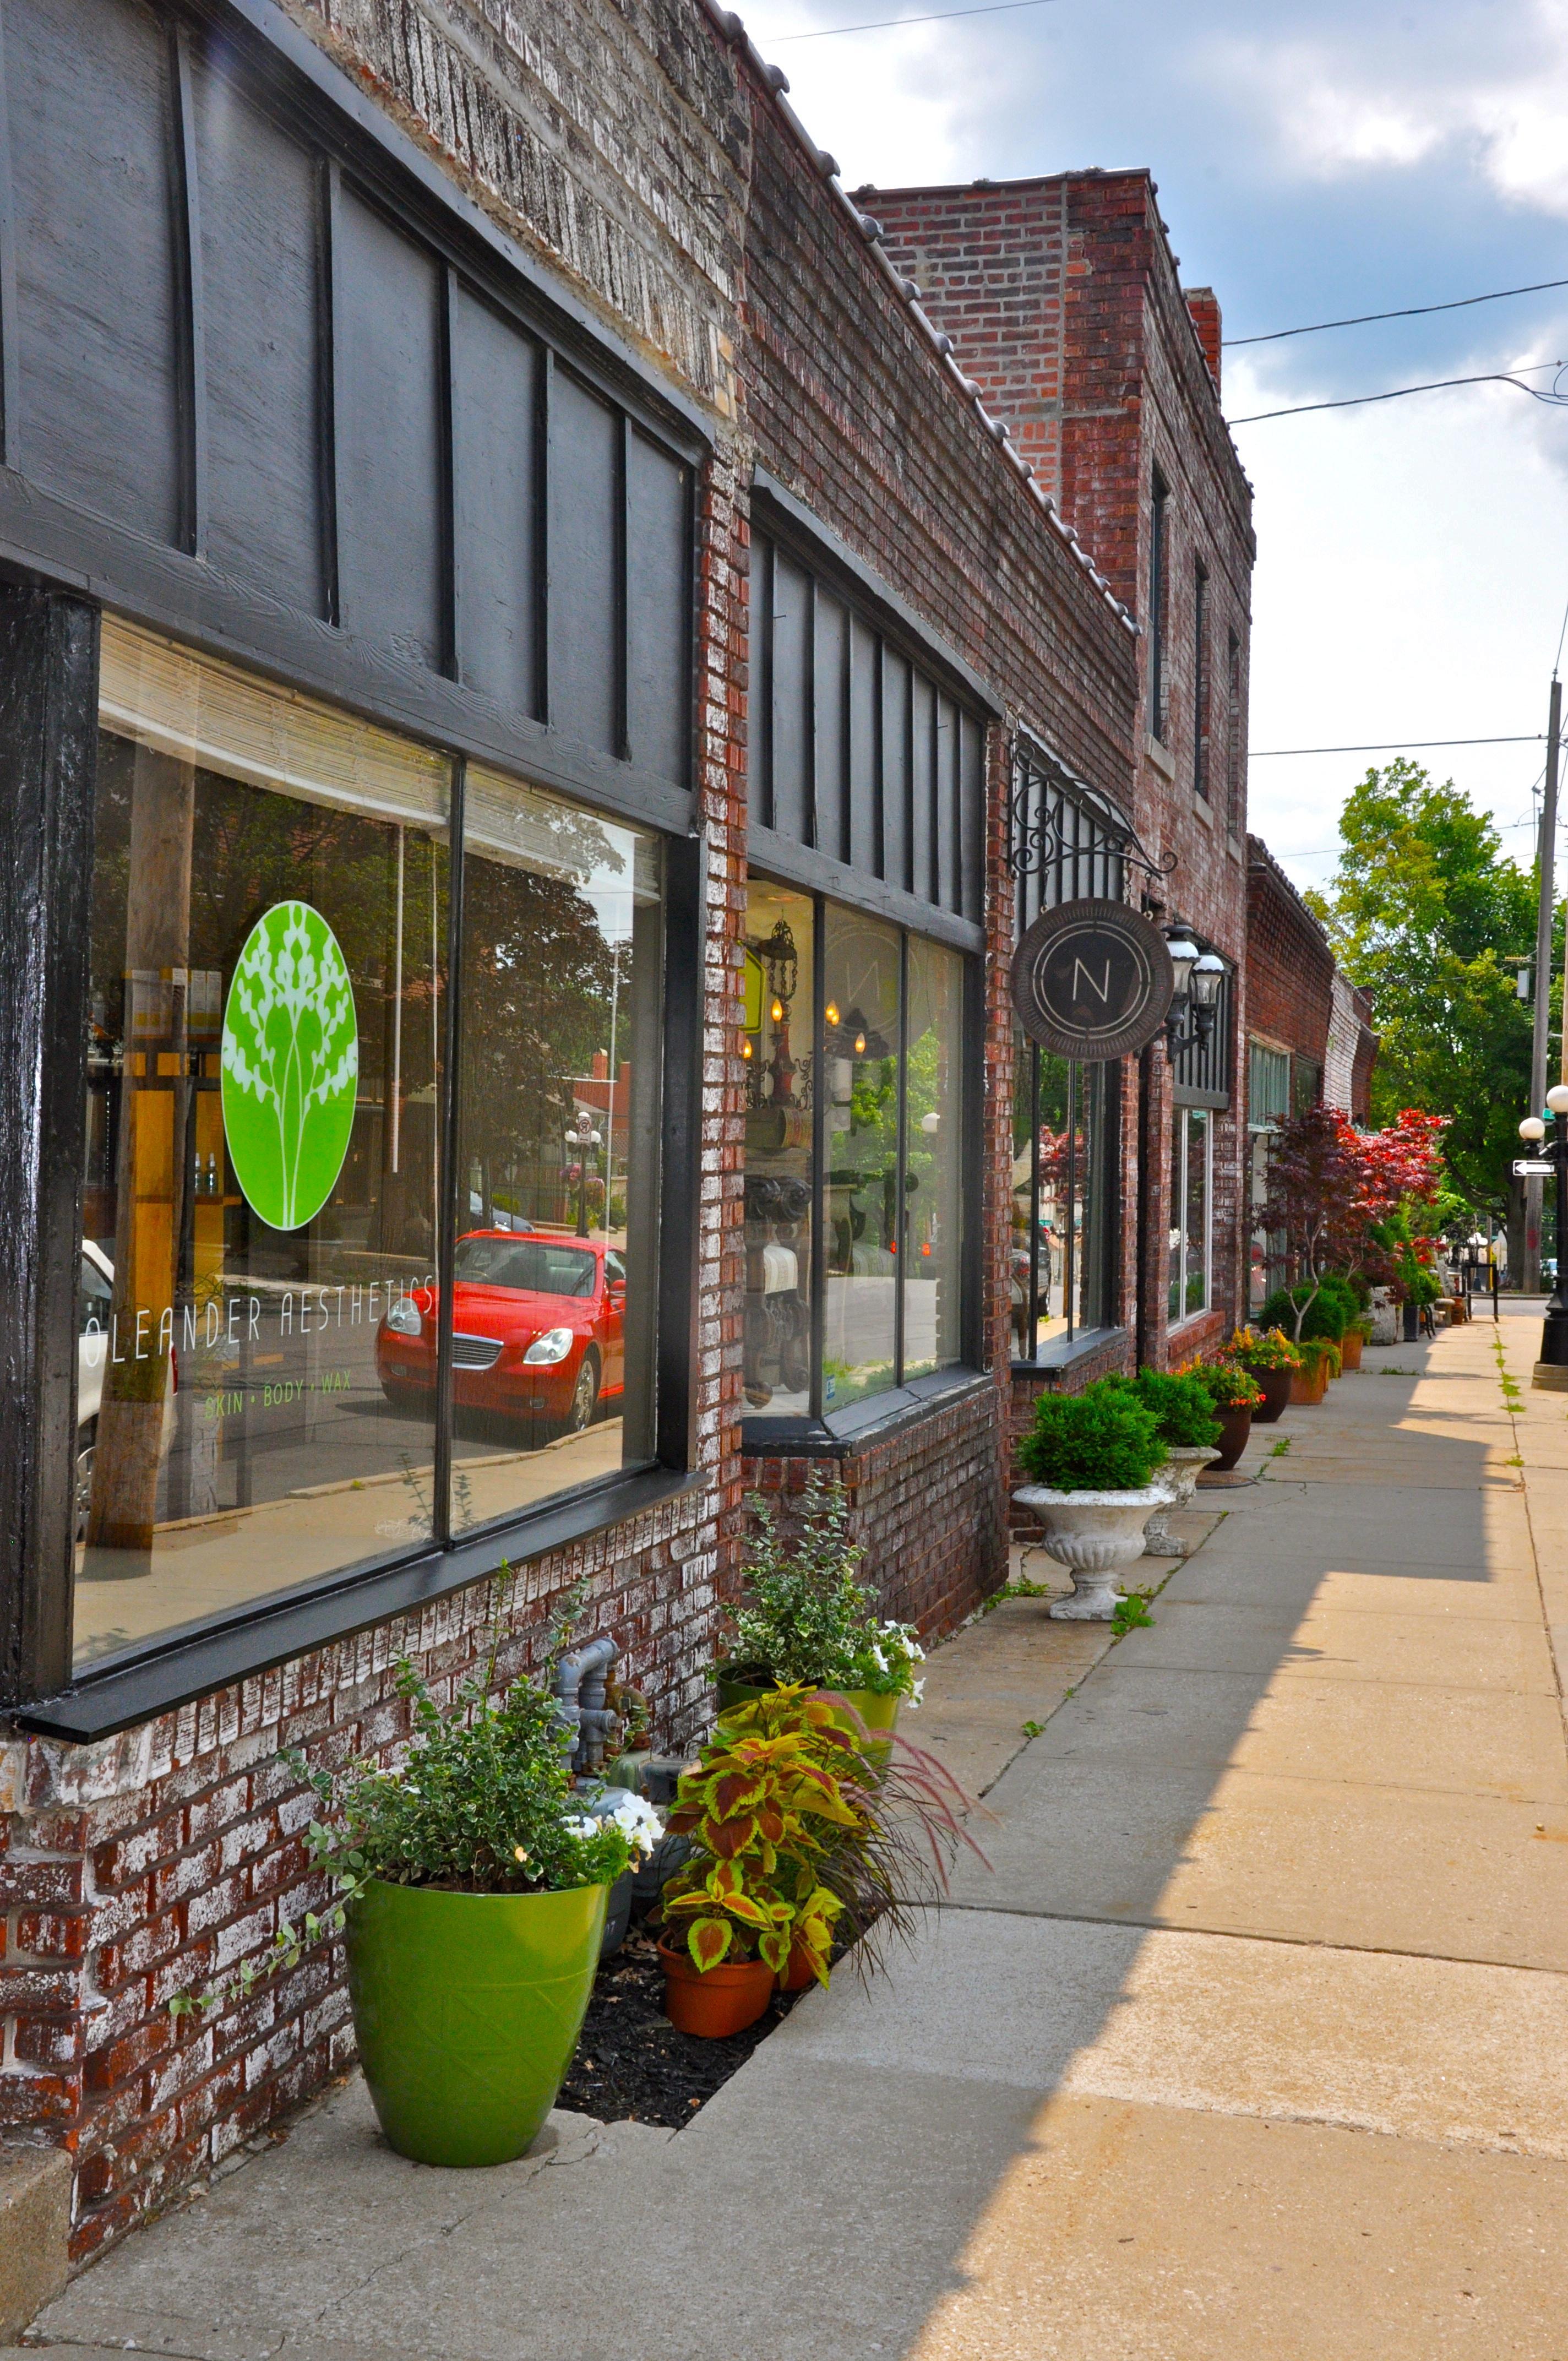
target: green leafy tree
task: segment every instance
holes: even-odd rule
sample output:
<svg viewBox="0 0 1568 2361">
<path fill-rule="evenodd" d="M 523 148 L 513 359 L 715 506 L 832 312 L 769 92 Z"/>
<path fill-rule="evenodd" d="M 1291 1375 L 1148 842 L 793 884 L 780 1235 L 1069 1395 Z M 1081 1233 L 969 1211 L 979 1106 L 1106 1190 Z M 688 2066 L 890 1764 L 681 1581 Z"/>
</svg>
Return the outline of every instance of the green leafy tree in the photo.
<svg viewBox="0 0 1568 2361">
<path fill-rule="evenodd" d="M 1305 897 L 1325 927 L 1344 973 L 1372 994 L 1380 1046 L 1372 1081 L 1372 1121 L 1389 1125 L 1405 1107 L 1452 1116 L 1442 1148 L 1451 1180 L 1473 1209 L 1508 1213 L 1509 1161 L 1517 1151 L 1516 1126 L 1530 1092 L 1530 1019 L 1504 960 L 1529 950 L 1533 940 L 1536 888 L 1531 874 L 1503 856 L 1496 829 L 1451 782 L 1434 785 L 1424 768 L 1402 757 L 1366 774 L 1352 792 L 1340 817 L 1340 862 L 1326 892 Z"/>
</svg>

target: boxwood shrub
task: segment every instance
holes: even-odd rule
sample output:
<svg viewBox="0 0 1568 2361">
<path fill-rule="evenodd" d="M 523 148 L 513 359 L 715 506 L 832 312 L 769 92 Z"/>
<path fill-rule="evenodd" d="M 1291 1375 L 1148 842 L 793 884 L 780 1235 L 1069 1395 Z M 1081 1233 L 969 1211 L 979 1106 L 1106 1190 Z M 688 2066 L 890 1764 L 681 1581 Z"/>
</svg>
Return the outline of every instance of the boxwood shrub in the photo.
<svg viewBox="0 0 1568 2361">
<path fill-rule="evenodd" d="M 1056 1490 L 1142 1490 L 1168 1456 L 1156 1416 L 1127 1383 L 1103 1379 L 1076 1395 L 1044 1393 L 1036 1402 L 1033 1426 L 1018 1446 L 1018 1460 L 1025 1474 L 1036 1483 Z"/>
<path fill-rule="evenodd" d="M 1257 1318 L 1257 1324 L 1266 1330 L 1277 1325 L 1289 1336 L 1294 1336 L 1297 1307 L 1306 1302 L 1300 1333 L 1301 1342 L 1321 1337 L 1338 1342 L 1361 1308 L 1350 1281 L 1339 1273 L 1329 1273 L 1321 1281 L 1314 1297 L 1310 1281 L 1299 1282 L 1289 1290 L 1278 1290 L 1268 1298 Z"/>
</svg>

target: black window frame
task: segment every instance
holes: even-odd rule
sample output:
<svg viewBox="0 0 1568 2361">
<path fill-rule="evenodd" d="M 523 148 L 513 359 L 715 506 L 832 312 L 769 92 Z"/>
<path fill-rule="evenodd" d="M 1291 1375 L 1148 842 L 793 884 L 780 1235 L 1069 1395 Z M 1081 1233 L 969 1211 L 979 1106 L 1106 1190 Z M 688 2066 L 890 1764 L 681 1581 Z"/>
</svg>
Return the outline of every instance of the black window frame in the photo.
<svg viewBox="0 0 1568 2361">
<path fill-rule="evenodd" d="M 696 1284 L 701 1016 L 700 994 L 701 853 L 695 840 L 663 836 L 661 1166 L 654 1270 L 654 1427 L 652 1460 L 563 1491 L 472 1532 L 454 1533 L 451 1521 L 453 1284 L 466 1180 L 457 1160 L 463 994 L 445 992 L 440 1111 L 443 1184 L 436 1263 L 440 1284 L 432 1539 L 238 1606 L 71 1675 L 70 1654 L 74 1554 L 66 1493 L 58 1545 L 30 1566 L 38 1598 L 20 1602 L 37 1627 L 56 1635 L 52 1652 L 13 1665 L 9 1703 L 22 1727 L 82 1741 L 415 1608 L 510 1564 L 539 1556 L 696 1486 Z M 460 974 L 464 916 L 466 757 L 442 748 L 451 763 L 450 868 L 445 954 L 449 979 Z M 93 632 L 91 671 L 80 666 L 76 688 L 97 732 L 97 640 Z M 85 1012 L 89 930 L 78 929 L 76 999 Z M 68 1135 L 80 1174 L 85 1089 Z M 80 1197 L 73 1190 L 71 1257 L 73 1275 L 81 1252 Z M 51 1416 L 75 1419 L 74 1368 L 68 1404 L 57 1397 Z"/>
<path fill-rule="evenodd" d="M 1209 657 L 1209 575 L 1200 560 L 1194 565 L 1192 768 L 1193 793 L 1206 804 L 1211 801 L 1211 686 Z"/>
<path fill-rule="evenodd" d="M 1013 748 L 1012 864 L 1014 875 L 1014 932 L 1016 940 L 1041 912 L 1075 899 L 1128 900 L 1131 868 L 1144 858 L 1131 825 L 1108 796 L 1078 779 L 1029 732 L 1018 731 Z M 1013 1356 L 1013 1367 L 1019 1375 L 1049 1368 L 1115 1330 L 1122 1200 L 1121 1178 L 1122 1070 L 1119 1060 L 1107 1063 L 1103 1093 L 1104 1172 L 1103 1268 L 1097 1277 L 1105 1317 L 1080 1328 L 1076 1280 L 1077 1105 L 1084 1063 L 1069 1060 L 1068 1253 L 1063 1279 L 1069 1322 L 1066 1333 L 1033 1354 Z M 1015 1031 L 1016 1053 L 1024 1061 L 1030 1108 L 1029 1246 L 1024 1325 L 1026 1337 L 1036 1338 L 1040 1319 L 1039 1214 L 1042 1193 L 1039 1150 L 1041 1047 Z"/>
<path fill-rule="evenodd" d="M 895 1310 L 895 1383 L 836 1411 L 824 1408 L 823 1364 L 826 1326 L 825 1194 L 828 1153 L 825 1098 L 818 1081 L 826 1053 L 826 914 L 830 904 L 851 911 L 856 906 L 843 894 L 807 889 L 790 877 L 751 867 L 750 877 L 804 895 L 813 909 L 812 1104 L 810 1242 L 810 1406 L 807 1411 L 778 1415 L 754 1411 L 740 1420 L 741 1448 L 749 1455 L 778 1455 L 840 1444 L 902 1419 L 913 1410 L 984 1381 L 982 1202 L 982 1126 L 979 1121 L 985 1036 L 984 984 L 979 959 L 942 933 L 894 921 L 899 937 L 899 1019 L 895 1202 L 903 1209 L 907 1144 L 907 1045 L 905 1035 L 910 942 L 916 935 L 960 959 L 961 993 L 959 1334 L 960 1359 L 909 1378 L 904 1373 L 903 1261 Z"/>
<path fill-rule="evenodd" d="M 1152 737 L 1165 744 L 1168 712 L 1167 643 L 1169 558 L 1168 528 L 1169 488 L 1157 466 L 1151 476 L 1148 591 L 1148 727 Z"/>
</svg>

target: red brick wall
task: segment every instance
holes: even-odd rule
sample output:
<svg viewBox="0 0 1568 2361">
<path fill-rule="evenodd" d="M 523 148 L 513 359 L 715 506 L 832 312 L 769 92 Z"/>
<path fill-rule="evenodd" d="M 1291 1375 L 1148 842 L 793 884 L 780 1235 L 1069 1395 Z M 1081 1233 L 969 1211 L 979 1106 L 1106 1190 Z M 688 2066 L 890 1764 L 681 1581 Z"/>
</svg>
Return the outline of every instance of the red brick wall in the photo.
<svg viewBox="0 0 1568 2361">
<path fill-rule="evenodd" d="M 1248 837 L 1248 950 L 1250 1030 L 1259 1038 L 1323 1066 L 1332 1012 L 1334 961 L 1323 931 L 1258 838 Z"/>
<path fill-rule="evenodd" d="M 353 2056 L 341 1952 L 323 1949 L 210 2017 L 170 2018 L 170 1996 L 197 1992 L 267 1947 L 281 1915 L 294 1923 L 326 1898 L 322 1879 L 307 1872 L 302 1834 L 314 1806 L 283 1754 L 296 1748 L 314 1765 L 339 1765 L 364 1752 L 388 1753 L 409 1735 L 409 1709 L 395 1695 L 395 1663 L 405 1653 L 442 1699 L 483 1664 L 495 1615 L 506 1625 L 498 1674 L 508 1680 L 538 1661 L 547 1605 L 567 1577 L 589 1579 L 588 1627 L 612 1631 L 656 1702 L 662 1736 L 688 1731 L 705 1714 L 707 1693 L 699 1667 L 715 1644 L 715 1533 L 675 1502 L 562 1559 L 530 1566 L 508 1599 L 498 1584 L 479 1584 L 434 1606 L 238 1685 L 90 1749 L 16 1741 L 0 1749 L 0 1800 L 9 1807 L 8 1844 L 0 1866 L 0 2001 L 8 2023 L 0 2081 L 0 2130 L 66 2144 L 78 2159 L 72 2254 L 82 2259 L 181 2184 L 212 2170 L 237 2144 L 261 2132 Z"/>
<path fill-rule="evenodd" d="M 747 1489 L 780 1503 L 785 1510 L 816 1470 L 834 1473 L 850 1497 L 852 1535 L 866 1549 L 860 1577 L 879 1593 L 886 1617 L 916 1623 L 927 1640 L 948 1632 L 1007 1577 L 1006 1521 L 997 1472 L 1003 1446 L 1000 1389 L 992 1386 L 830 1459 L 796 1455 L 748 1459 L 742 1463 Z"/>
<path fill-rule="evenodd" d="M 1253 544 L 1249 492 L 1217 401 L 1219 311 L 1212 290 L 1183 295 L 1147 172 L 1080 173 L 988 186 L 861 192 L 900 267 L 921 286 L 924 309 L 955 341 L 989 408 L 1013 422 L 1018 440 L 1118 593 L 1143 620 L 1130 812 L 1152 857 L 1175 863 L 1168 877 L 1134 879 L 1161 917 L 1196 928 L 1234 967 L 1232 1106 L 1215 1116 L 1214 1325 L 1235 1319 L 1245 1302 L 1245 1044 L 1248 1021 L 1245 864 L 1246 691 Z M 1124 1070 L 1122 1316 L 1130 1322 L 1142 1292 L 1144 1351 L 1157 1365 L 1166 1361 L 1164 1243 L 1168 1223 L 1169 1081 L 1159 1049 L 1147 1063 L 1149 1157 L 1139 1154 L 1138 1067 Z M 1157 469 L 1168 489 L 1164 745 L 1149 742 L 1148 617 L 1153 479 Z M 1196 657 L 1196 576 L 1205 572 L 1208 697 L 1201 713 Z M 1179 1358 L 1203 1345 L 1207 1325 L 1185 1323 L 1170 1348 Z M 1197 736 L 1207 723 L 1207 798 L 1196 790 Z M 1147 1267 L 1138 1273 L 1136 1210 L 1142 1190 Z M 1236 712 L 1230 710 L 1229 637 L 1236 637 Z M 1087 768 L 1090 780 L 1120 793 L 1109 777 Z"/>
</svg>

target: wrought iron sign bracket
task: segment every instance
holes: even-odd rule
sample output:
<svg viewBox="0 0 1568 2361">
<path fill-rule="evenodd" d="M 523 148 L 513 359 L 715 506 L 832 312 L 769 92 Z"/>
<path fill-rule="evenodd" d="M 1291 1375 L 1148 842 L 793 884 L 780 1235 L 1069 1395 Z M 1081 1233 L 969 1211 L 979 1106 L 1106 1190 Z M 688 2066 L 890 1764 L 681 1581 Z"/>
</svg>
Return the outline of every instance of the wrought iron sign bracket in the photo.
<svg viewBox="0 0 1568 2361">
<path fill-rule="evenodd" d="M 1018 735 L 1014 742 L 1009 863 L 1014 876 L 1037 874 L 1075 849 L 1064 842 L 1059 814 L 1065 803 L 1089 818 L 1101 834 L 1104 850 L 1157 879 L 1170 875 L 1179 864 L 1174 851 L 1157 860 L 1146 850 L 1131 821 L 1103 792 L 1075 777 L 1057 760 Z M 1047 786 L 1057 789 L 1056 800 L 1043 792 Z"/>
</svg>

